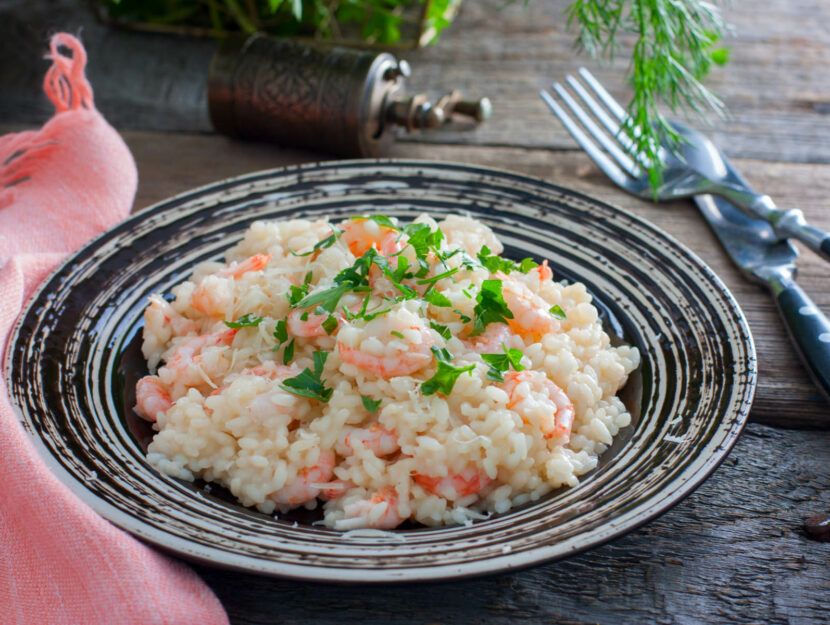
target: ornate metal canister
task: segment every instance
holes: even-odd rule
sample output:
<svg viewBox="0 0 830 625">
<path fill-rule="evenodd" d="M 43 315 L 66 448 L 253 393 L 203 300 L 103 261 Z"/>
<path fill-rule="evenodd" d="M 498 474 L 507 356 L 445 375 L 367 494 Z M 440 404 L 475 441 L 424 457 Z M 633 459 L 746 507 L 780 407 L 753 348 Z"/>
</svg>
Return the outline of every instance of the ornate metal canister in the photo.
<svg viewBox="0 0 830 625">
<path fill-rule="evenodd" d="M 404 126 L 410 131 L 438 126 L 455 112 L 480 120 L 489 115 L 489 101 L 460 102 L 456 93 L 441 99 L 442 106 L 433 106 L 423 94 L 404 98 L 405 79 L 409 74 L 409 65 L 390 54 L 348 48 L 319 46 L 255 34 L 245 39 L 228 39 L 220 46 L 211 65 L 208 89 L 210 116 L 215 129 L 223 133 L 244 138 L 273 141 L 283 145 L 321 150 L 344 156 L 374 157 L 383 155 L 393 140 L 394 126 Z"/>
</svg>

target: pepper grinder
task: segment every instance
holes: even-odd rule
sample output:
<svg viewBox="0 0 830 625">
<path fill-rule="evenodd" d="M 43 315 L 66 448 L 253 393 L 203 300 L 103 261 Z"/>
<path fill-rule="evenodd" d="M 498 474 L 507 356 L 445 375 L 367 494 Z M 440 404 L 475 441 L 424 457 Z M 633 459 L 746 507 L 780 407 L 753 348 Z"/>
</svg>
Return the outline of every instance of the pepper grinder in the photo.
<svg viewBox="0 0 830 625">
<path fill-rule="evenodd" d="M 386 154 L 394 138 L 396 126 L 411 132 L 438 127 L 459 115 L 480 122 L 490 116 L 490 100 L 464 101 L 456 90 L 432 104 L 423 93 L 406 97 L 405 82 L 410 73 L 409 64 L 388 53 L 304 43 L 256 34 L 244 39 L 225 39 L 213 57 L 208 83 L 208 98 L 211 121 L 217 131 L 236 137 L 273 141 L 281 145 L 321 150 L 345 157 L 377 157 Z"/>
</svg>

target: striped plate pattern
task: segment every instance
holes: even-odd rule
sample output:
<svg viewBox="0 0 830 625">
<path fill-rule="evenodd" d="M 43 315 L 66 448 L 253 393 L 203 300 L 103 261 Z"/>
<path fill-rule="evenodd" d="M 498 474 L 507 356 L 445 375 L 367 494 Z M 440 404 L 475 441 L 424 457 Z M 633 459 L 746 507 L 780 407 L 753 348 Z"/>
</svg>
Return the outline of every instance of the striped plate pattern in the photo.
<svg viewBox="0 0 830 625">
<path fill-rule="evenodd" d="M 137 213 L 72 256 L 41 286 L 13 332 L 5 359 L 9 385 L 23 425 L 51 469 L 88 504 L 112 522 L 148 542 L 189 559 L 271 575 L 343 582 L 382 582 L 460 577 L 513 569 L 559 558 L 599 545 L 663 513 L 701 483 L 725 457 L 745 423 L 754 391 L 757 365 L 751 335 L 737 303 L 712 271 L 686 248 L 642 220 L 590 198 L 539 180 L 501 171 L 448 163 L 362 160 L 311 165 L 253 174 L 194 190 Z M 639 346 L 644 361 L 621 394 L 635 419 L 577 487 L 555 492 L 541 500 L 470 526 L 339 533 L 312 524 L 309 519 L 275 518 L 236 505 L 218 489 L 184 482 L 157 473 L 143 458 L 152 431 L 131 412 L 133 383 L 146 370 L 138 348 L 144 307 L 151 292 L 168 293 L 200 261 L 220 258 L 254 220 L 328 216 L 334 218 L 380 211 L 407 220 L 424 211 L 436 216 L 466 212 L 491 226 L 504 242 L 507 256 L 548 259 L 558 279 L 584 282 L 600 307 L 605 328 L 617 339 Z"/>
</svg>

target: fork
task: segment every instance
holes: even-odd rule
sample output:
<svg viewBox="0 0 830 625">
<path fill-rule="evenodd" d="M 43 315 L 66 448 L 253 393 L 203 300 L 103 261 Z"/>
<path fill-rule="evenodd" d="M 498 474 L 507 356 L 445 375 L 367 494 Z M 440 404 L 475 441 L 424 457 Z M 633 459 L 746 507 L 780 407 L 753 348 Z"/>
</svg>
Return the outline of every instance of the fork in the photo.
<svg viewBox="0 0 830 625">
<path fill-rule="evenodd" d="M 548 91 L 541 90 L 540 95 L 571 135 L 600 169 L 616 184 L 629 193 L 644 198 L 662 200 L 680 199 L 705 194 L 721 196 L 736 205 L 749 215 L 767 221 L 779 239 L 796 238 L 825 259 L 830 260 L 830 234 L 807 224 L 801 211 L 797 209 L 778 209 L 768 195 L 758 194 L 747 187 L 707 177 L 689 165 L 669 147 L 669 140 L 664 135 L 656 152 L 662 171 L 662 181 L 655 191 L 652 186 L 648 173 L 650 162 L 644 154 L 637 151 L 635 144 L 621 127 L 626 125 L 629 119 L 625 110 L 585 68 L 579 68 L 578 73 L 587 87 L 571 75 L 567 75 L 565 81 L 593 115 L 593 118 L 558 81 L 551 88 L 580 123 L 575 122 Z M 713 144 L 705 147 L 717 151 Z"/>
</svg>

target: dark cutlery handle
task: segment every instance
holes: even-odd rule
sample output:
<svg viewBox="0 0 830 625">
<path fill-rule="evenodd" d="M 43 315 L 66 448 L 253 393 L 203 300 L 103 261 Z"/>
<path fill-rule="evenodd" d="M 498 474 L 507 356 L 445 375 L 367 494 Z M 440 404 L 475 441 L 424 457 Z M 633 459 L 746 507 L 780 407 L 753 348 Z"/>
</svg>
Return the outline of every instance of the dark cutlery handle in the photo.
<svg viewBox="0 0 830 625">
<path fill-rule="evenodd" d="M 826 398 L 830 401 L 830 321 L 818 308 L 805 292 L 791 279 L 779 283 L 775 290 L 776 300 L 780 313 L 804 363 L 813 379 Z"/>
<path fill-rule="evenodd" d="M 822 241 L 819 248 L 822 254 L 828 259 L 830 259 L 830 235 L 827 235 Z"/>
</svg>

